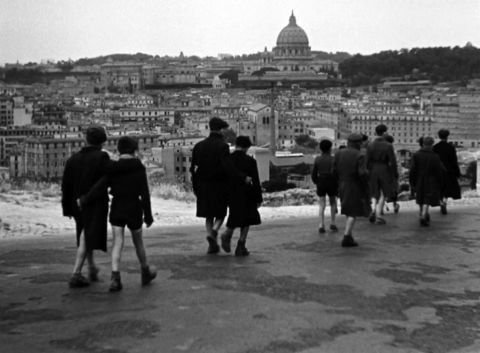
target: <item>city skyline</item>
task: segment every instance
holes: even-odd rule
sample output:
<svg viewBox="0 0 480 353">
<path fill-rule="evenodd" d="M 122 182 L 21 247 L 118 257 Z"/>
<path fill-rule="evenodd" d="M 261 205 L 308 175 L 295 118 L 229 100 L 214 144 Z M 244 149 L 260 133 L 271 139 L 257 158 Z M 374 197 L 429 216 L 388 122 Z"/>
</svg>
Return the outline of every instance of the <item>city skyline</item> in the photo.
<svg viewBox="0 0 480 353">
<path fill-rule="evenodd" d="M 220 53 L 238 55 L 255 53 L 274 46 L 279 32 L 288 24 L 288 19 L 293 9 L 299 26 L 306 31 L 311 49 L 329 52 L 343 51 L 352 54 L 369 54 L 385 50 L 396 50 L 404 48 L 442 46 L 462 46 L 469 42 L 476 46 L 480 43 L 480 2 L 473 0 L 465 0 L 458 2 L 447 0 L 410 0 L 400 1 L 386 0 L 334 1 L 299 1 L 286 0 L 278 1 L 256 0 L 236 1 L 230 0 L 202 2 L 190 0 L 178 1 L 156 1 L 106 0 L 98 2 L 87 0 L 81 2 L 54 0 L 37 1 L 27 0 L 11 1 L 0 0 L 0 65 L 16 62 L 39 62 L 46 59 L 57 60 L 77 59 L 119 53 L 144 53 L 163 56 L 167 55 L 176 56 L 182 51 L 185 55 L 214 56 Z"/>
</svg>

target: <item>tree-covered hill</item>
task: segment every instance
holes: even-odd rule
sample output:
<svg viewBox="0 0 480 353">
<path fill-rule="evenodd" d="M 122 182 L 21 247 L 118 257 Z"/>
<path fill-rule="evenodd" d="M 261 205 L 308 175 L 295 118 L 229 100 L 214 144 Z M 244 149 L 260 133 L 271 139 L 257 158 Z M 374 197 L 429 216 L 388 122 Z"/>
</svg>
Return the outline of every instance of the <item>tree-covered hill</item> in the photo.
<svg viewBox="0 0 480 353">
<path fill-rule="evenodd" d="M 427 79 L 435 83 L 449 81 L 465 81 L 471 78 L 480 78 L 480 49 L 469 45 L 464 47 L 442 47 L 403 49 L 398 51 L 387 51 L 365 56 L 358 54 L 340 63 L 340 70 L 344 78 L 354 86 L 361 85 L 376 84 L 391 77 L 400 77 L 406 80 Z"/>
</svg>

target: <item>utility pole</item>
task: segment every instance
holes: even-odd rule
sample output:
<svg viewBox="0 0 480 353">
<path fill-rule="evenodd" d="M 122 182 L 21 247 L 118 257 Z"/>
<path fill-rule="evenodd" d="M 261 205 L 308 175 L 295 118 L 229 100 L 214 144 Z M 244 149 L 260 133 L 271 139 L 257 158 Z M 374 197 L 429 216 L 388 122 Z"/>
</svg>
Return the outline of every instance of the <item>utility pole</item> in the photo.
<svg viewBox="0 0 480 353">
<path fill-rule="evenodd" d="M 276 134 L 275 113 L 275 90 L 276 82 L 272 82 L 271 85 L 271 100 L 270 104 L 271 108 L 270 121 L 270 152 L 273 158 L 275 156 L 276 148 Z M 280 85 L 280 83 L 277 84 Z"/>
</svg>

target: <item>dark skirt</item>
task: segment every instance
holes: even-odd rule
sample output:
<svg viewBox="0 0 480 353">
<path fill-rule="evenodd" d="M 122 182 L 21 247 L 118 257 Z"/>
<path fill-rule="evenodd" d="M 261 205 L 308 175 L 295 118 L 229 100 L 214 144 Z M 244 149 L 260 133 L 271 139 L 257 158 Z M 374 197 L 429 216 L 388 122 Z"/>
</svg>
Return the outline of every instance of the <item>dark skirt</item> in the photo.
<svg viewBox="0 0 480 353">
<path fill-rule="evenodd" d="M 233 228 L 242 227 L 261 224 L 261 219 L 255 202 L 251 200 L 245 200 L 244 202 L 237 200 L 229 205 L 229 215 L 227 221 L 227 227 L 233 229 Z"/>
<path fill-rule="evenodd" d="M 84 230 L 86 247 L 87 251 L 94 250 L 101 250 L 105 252 L 107 251 L 107 226 L 108 204 L 108 200 L 100 201 L 93 203 L 83 210 L 75 212 L 74 218 L 76 223 L 76 228 L 77 246 L 79 245 L 80 235 Z"/>
<path fill-rule="evenodd" d="M 228 191 L 227 182 L 207 181 L 198 181 L 195 188 L 195 192 L 197 200 L 196 203 L 196 216 L 203 218 L 224 218 L 227 213 Z"/>
<path fill-rule="evenodd" d="M 443 192 L 443 196 L 448 198 L 449 197 L 453 199 L 460 199 L 461 197 L 461 191 L 458 180 L 456 176 L 456 175 L 447 172 L 446 174 L 445 172 L 445 186 Z"/>
<path fill-rule="evenodd" d="M 341 202 L 341 213 L 349 217 L 367 217 L 370 215 L 371 211 L 370 199 L 368 193 L 368 188 L 359 181 L 340 181 L 339 186 L 339 195 Z"/>
</svg>

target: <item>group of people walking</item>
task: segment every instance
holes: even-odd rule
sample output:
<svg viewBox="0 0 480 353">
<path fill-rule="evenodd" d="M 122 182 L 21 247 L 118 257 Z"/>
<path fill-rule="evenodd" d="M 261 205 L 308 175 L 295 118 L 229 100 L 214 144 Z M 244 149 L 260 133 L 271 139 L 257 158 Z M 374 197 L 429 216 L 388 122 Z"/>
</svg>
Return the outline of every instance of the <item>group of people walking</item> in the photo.
<svg viewBox="0 0 480 353">
<path fill-rule="evenodd" d="M 319 212 L 320 216 L 319 233 L 325 233 L 325 217 L 326 197 L 328 196 L 331 207 L 331 218 L 330 231 L 338 231 L 335 223 L 337 210 L 337 197 L 340 197 L 341 213 L 347 217 L 344 236 L 341 245 L 345 247 L 359 246 L 353 237 L 353 229 L 357 217 L 368 217 L 372 224 L 383 225 L 387 223 L 383 216 L 387 201 L 393 201 L 395 214 L 400 209 L 397 200 L 399 185 L 399 175 L 392 137 L 387 134 L 387 127 L 381 123 L 375 128 L 376 138 L 369 144 L 367 135 L 351 134 L 348 138 L 347 146 L 338 150 L 333 157 L 331 153 L 332 143 L 326 139 L 320 142 L 321 155 L 316 157 L 312 173 L 312 180 L 317 186 L 317 193 L 319 197 Z M 430 222 L 429 207 L 440 206 L 442 214 L 447 214 L 447 198 L 459 199 L 461 195 L 458 180 L 460 174 L 455 147 L 448 142 L 449 131 L 443 129 L 438 132 L 440 142 L 434 145 L 434 139 L 428 136 L 419 139 L 420 149 L 412 155 L 409 176 L 409 181 L 411 192 L 419 206 L 419 222 L 421 226 L 429 226 Z"/>
<path fill-rule="evenodd" d="M 120 291 L 123 286 L 120 273 L 125 227 L 130 230 L 140 266 L 141 284 L 147 286 L 156 276 L 156 270 L 148 263 L 142 236 L 143 222 L 149 228 L 153 222 L 148 182 L 145 167 L 135 155 L 138 145 L 135 139 L 123 135 L 118 141 L 119 160 L 113 162 L 101 148 L 107 137 L 103 127 L 93 126 L 86 130 L 86 146 L 69 158 L 65 167 L 62 183 L 62 206 L 64 215 L 74 219 L 76 224 L 77 250 L 73 272 L 68 285 L 73 288 L 84 287 L 99 280 L 98 271 L 93 254 L 94 250 L 107 251 L 107 216 L 112 227 L 113 243 L 111 258 L 111 280 L 109 291 L 114 292 Z M 246 153 L 252 144 L 248 136 L 238 136 L 235 141 L 235 151 L 230 154 L 229 145 L 224 141 L 223 132 L 229 126 L 224 120 L 215 117 L 209 120 L 210 135 L 193 147 L 190 170 L 193 190 L 196 197 L 196 216 L 205 219 L 206 239 L 208 246 L 207 253 L 231 252 L 231 243 L 235 229 L 239 227 L 240 233 L 234 252 L 235 256 L 248 256 L 249 252 L 246 245 L 249 228 L 262 222 L 258 209 L 263 201 L 256 160 Z M 347 146 L 332 154 L 332 141 L 322 140 L 320 144 L 321 155 L 316 157 L 312 172 L 312 180 L 316 185 L 319 198 L 320 220 L 318 233 L 326 233 L 324 211 L 327 205 L 327 195 L 331 210 L 330 231 L 336 232 L 337 200 L 339 196 L 341 213 L 347 217 L 344 234 L 341 244 L 344 248 L 358 246 L 352 234 L 357 217 L 368 217 L 371 223 L 379 225 L 387 224 L 383 216 L 386 200 L 394 201 L 394 211 L 398 212 L 399 206 L 396 202 L 399 176 L 392 138 L 387 135 L 387 127 L 382 124 L 376 127 L 376 138 L 369 144 L 367 136 L 353 133 L 349 136 Z M 428 226 L 430 221 L 429 207 L 440 206 L 443 214 L 447 214 L 446 197 L 461 198 L 457 179 L 460 175 L 455 148 L 447 142 L 448 130 L 439 130 L 440 142 L 435 145 L 433 137 L 423 137 L 420 142 L 421 147 L 412 157 L 409 179 L 411 188 L 420 209 L 420 226 Z M 82 269 L 86 260 L 88 264 L 88 278 L 82 275 Z M 228 211 L 228 217 L 225 230 L 218 235 Z M 112 197 L 110 213 L 108 191 Z"/>
</svg>

